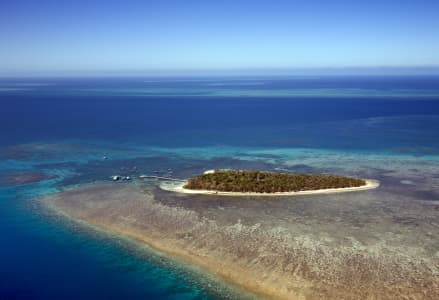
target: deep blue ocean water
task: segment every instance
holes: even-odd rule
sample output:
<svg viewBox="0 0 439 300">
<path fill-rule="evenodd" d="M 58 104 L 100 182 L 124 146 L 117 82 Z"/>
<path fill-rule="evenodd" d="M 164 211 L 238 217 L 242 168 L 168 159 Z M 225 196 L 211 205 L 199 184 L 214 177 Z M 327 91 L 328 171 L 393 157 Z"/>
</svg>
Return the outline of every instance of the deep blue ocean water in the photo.
<svg viewBox="0 0 439 300">
<path fill-rule="evenodd" d="M 237 296 L 214 279 L 202 278 L 197 270 L 191 270 L 149 250 L 139 250 L 138 246 L 118 238 L 91 231 L 57 218 L 39 207 L 37 197 L 55 192 L 64 186 L 105 179 L 105 173 L 120 168 L 123 162 L 156 157 L 145 170 L 149 171 L 158 167 L 157 156 L 162 156 L 161 164 L 170 164 L 177 168 L 183 163 L 178 155 L 183 154 L 186 164 L 201 157 L 190 157 L 190 149 L 213 151 L 216 157 L 227 157 L 231 148 L 235 154 L 254 149 L 263 154 L 265 149 L 305 149 L 346 153 L 374 153 L 387 156 L 434 157 L 439 156 L 439 77 L 430 76 L 362 77 L 196 78 L 154 78 L 0 79 L 0 299 L 212 299 Z M 41 172 L 49 176 L 45 181 L 22 184 L 7 179 L 8 173 Z M 111 160 L 104 166 L 100 159 L 107 155 Z M 74 172 L 80 172 L 82 177 L 70 177 Z"/>
</svg>

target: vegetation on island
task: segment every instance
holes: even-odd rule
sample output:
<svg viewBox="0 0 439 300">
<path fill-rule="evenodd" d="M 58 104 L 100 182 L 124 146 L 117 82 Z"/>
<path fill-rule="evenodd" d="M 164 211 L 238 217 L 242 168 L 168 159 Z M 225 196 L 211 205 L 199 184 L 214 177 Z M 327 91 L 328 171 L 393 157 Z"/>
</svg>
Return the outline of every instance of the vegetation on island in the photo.
<svg viewBox="0 0 439 300">
<path fill-rule="evenodd" d="M 324 189 L 337 188 L 357 187 L 366 185 L 366 180 L 334 175 L 320 174 L 302 174 L 278 173 L 263 171 L 239 170 L 216 170 L 215 172 L 199 175 L 189 179 L 183 188 L 195 190 L 206 190 L 226 192 L 249 192 L 264 193 L 287 192 L 293 192 Z"/>
</svg>

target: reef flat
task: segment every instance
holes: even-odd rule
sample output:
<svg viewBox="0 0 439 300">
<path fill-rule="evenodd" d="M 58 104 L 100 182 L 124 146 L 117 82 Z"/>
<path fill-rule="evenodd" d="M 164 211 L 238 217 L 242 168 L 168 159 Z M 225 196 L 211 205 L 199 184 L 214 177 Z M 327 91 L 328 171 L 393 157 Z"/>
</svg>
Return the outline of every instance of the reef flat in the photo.
<svg viewBox="0 0 439 300">
<path fill-rule="evenodd" d="M 48 197 L 44 200 L 50 207 L 69 216 L 110 232 L 132 238 L 159 250 L 201 267 L 210 272 L 268 298 L 279 299 L 439 299 L 439 258 L 436 222 L 437 206 L 434 202 L 428 209 L 422 201 L 412 202 L 401 200 L 397 208 L 389 207 L 385 200 L 387 191 L 372 190 L 357 193 L 321 195 L 302 197 L 283 197 L 276 201 L 266 201 L 262 198 L 240 197 L 233 202 L 220 197 L 171 193 L 158 189 L 154 186 L 135 183 L 125 184 L 97 183 L 68 189 Z"/>
</svg>

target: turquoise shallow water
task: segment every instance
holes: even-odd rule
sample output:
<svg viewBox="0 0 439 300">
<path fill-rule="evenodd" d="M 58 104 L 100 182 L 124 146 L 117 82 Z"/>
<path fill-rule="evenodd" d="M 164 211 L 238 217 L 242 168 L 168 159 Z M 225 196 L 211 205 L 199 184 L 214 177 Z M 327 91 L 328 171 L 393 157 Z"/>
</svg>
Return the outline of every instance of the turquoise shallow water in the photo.
<svg viewBox="0 0 439 300">
<path fill-rule="evenodd" d="M 57 188 L 52 188 L 54 181 L 50 181 L 1 189 L 0 194 L 1 242 L 2 248 L 0 262 L 2 269 L 0 291 L 4 299 L 97 299 L 118 299 L 122 298 L 139 299 L 212 299 L 221 298 L 225 295 L 232 299 L 241 294 L 211 278 L 204 276 L 200 276 L 201 272 L 181 263 L 174 261 L 138 244 L 85 227 L 46 210 L 35 197 L 56 192 Z"/>
<path fill-rule="evenodd" d="M 425 178 L 439 176 L 439 99 L 436 95 L 439 88 L 438 77 L 423 78 L 376 78 L 270 79 L 169 81 L 139 79 L 75 80 L 57 80 L 51 79 L 19 89 L 11 83 L 22 84 L 27 82 L 2 81 L 0 85 L 0 219 L 0 299 L 238 299 L 249 296 L 218 280 L 123 239 L 106 235 L 63 219 L 42 209 L 38 197 L 56 192 L 65 187 L 108 180 L 111 175 L 167 174 L 167 169 L 172 169 L 174 177 L 185 178 L 210 168 L 239 168 L 302 172 L 327 172 L 364 177 L 377 176 L 385 183 L 395 179 L 386 177 L 389 172 L 407 183 L 422 179 L 424 184 L 412 197 L 422 200 L 439 200 L 437 186 Z M 146 98 L 138 95 L 145 88 L 150 91 Z M 191 98 L 181 92 L 197 93 L 197 97 Z M 176 87 L 179 93 L 164 92 Z"/>
</svg>

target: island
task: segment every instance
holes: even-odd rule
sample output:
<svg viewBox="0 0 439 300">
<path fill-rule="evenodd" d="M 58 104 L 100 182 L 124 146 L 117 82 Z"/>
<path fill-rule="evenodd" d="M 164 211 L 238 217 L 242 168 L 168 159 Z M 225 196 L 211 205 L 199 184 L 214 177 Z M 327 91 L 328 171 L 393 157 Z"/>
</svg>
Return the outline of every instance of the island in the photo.
<svg viewBox="0 0 439 300">
<path fill-rule="evenodd" d="M 161 188 L 166 190 L 191 194 L 207 194 L 239 196 L 290 195 L 328 193 L 354 191 L 370 189 L 380 186 L 377 180 L 355 178 L 329 174 L 309 174 L 281 173 L 265 171 L 251 170 L 243 170 L 223 169 L 221 170 L 210 170 L 205 172 L 179 184 L 171 183 L 165 183 L 161 185 Z"/>
</svg>

